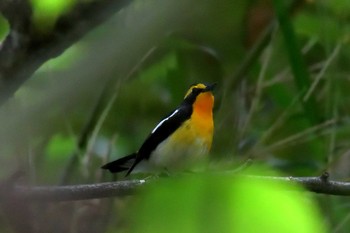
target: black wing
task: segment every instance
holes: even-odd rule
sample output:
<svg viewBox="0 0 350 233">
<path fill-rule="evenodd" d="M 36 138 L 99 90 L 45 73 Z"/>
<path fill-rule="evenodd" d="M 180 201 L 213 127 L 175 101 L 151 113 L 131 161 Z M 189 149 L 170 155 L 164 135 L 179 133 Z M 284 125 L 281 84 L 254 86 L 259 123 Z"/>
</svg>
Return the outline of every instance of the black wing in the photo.
<svg viewBox="0 0 350 233">
<path fill-rule="evenodd" d="M 121 172 L 127 170 L 134 164 L 136 157 L 136 153 L 133 153 L 133 154 L 120 158 L 114 161 L 110 162 L 106 164 L 101 167 L 102 169 L 106 169 L 113 173 Z"/>
<path fill-rule="evenodd" d="M 136 159 L 133 164 L 129 169 L 126 176 L 130 174 L 131 172 L 140 161 L 144 159 L 149 159 L 151 154 L 161 142 L 168 138 L 173 132 L 180 127 L 183 122 L 190 118 L 192 111 L 192 105 L 188 105 L 182 104 L 179 108 L 175 110 L 161 121 L 154 129 L 151 134 L 150 134 L 142 145 L 137 154 Z"/>
</svg>

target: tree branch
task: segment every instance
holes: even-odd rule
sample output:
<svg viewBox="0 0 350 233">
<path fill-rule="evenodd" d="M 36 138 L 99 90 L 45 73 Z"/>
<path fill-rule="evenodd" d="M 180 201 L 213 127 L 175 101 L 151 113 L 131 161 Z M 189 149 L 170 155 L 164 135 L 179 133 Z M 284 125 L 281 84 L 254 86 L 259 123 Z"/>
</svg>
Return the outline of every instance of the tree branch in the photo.
<svg viewBox="0 0 350 233">
<path fill-rule="evenodd" d="M 262 179 L 268 181 L 272 181 L 290 183 L 295 183 L 299 185 L 303 186 L 308 190 L 315 193 L 331 195 L 342 196 L 350 196 L 350 182 L 332 181 L 322 175 L 323 176 L 317 177 L 266 177 L 260 176 L 262 177 L 257 177 L 253 176 L 252 178 L 258 179 Z"/>
<path fill-rule="evenodd" d="M 119 196 L 124 196 L 132 194 L 137 188 L 145 183 L 145 180 L 129 180 L 127 181 L 109 182 L 94 184 L 66 185 L 68 186 L 24 186 L 16 185 L 9 189 L 2 189 L 0 195 L 1 199 L 6 198 L 11 198 L 22 199 L 28 201 L 50 202 L 69 201 L 73 201 L 91 199 L 112 197 Z"/>
<path fill-rule="evenodd" d="M 72 201 L 120 196 L 124 196 L 133 194 L 135 190 L 141 186 L 150 182 L 145 180 L 129 180 L 125 181 L 109 182 L 104 183 L 61 186 L 32 186 L 34 187 L 16 185 L 12 187 L 2 188 L 0 194 L 2 201 L 6 201 L 6 198 L 29 201 L 42 202 L 49 202 Z M 303 186 L 308 190 L 312 192 L 323 194 L 343 196 L 350 196 L 350 182 L 332 181 L 328 179 L 327 174 L 325 174 L 320 177 L 282 177 L 260 176 L 241 176 L 248 179 L 259 179 L 270 182 L 294 183 Z"/>
<path fill-rule="evenodd" d="M 10 32 L 0 47 L 0 105 L 13 95 L 18 88 L 44 63 L 49 59 L 56 57 L 94 28 L 102 23 L 115 13 L 131 2 L 131 0 L 100 0 L 79 2 L 67 13 L 58 18 L 51 32 L 44 34 L 37 30 L 31 22 L 31 7 L 28 0 L 5 0 L 0 2 L 0 12 L 8 19 L 10 26 Z"/>
</svg>

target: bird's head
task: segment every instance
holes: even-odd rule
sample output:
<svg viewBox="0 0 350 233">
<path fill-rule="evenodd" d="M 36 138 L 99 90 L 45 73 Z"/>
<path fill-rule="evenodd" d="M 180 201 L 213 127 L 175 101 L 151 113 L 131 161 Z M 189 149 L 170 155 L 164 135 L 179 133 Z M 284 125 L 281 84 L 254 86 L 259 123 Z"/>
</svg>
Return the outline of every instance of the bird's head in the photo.
<svg viewBox="0 0 350 233">
<path fill-rule="evenodd" d="M 185 96 L 185 100 L 188 97 L 197 97 L 199 94 L 207 92 L 212 92 L 214 89 L 216 85 L 216 83 L 212 84 L 208 84 L 198 83 L 196 84 L 192 84 L 187 92 Z"/>
<path fill-rule="evenodd" d="M 212 84 L 208 84 L 198 83 L 199 84 L 195 84 L 191 85 L 184 98 L 184 102 L 188 104 L 192 104 L 195 110 L 196 109 L 202 111 L 210 111 L 211 113 L 214 103 L 214 97 L 212 92 L 214 89 L 216 85 L 216 83 Z"/>
</svg>

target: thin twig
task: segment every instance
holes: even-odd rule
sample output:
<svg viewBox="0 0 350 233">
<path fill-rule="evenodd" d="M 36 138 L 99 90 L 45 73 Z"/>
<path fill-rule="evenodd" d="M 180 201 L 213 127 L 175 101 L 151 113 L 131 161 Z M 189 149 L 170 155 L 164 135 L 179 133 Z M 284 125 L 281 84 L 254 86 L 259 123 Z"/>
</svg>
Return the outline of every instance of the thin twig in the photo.
<svg viewBox="0 0 350 233">
<path fill-rule="evenodd" d="M 292 142 L 309 135 L 317 131 L 325 128 L 335 124 L 338 122 L 337 119 L 330 119 L 318 125 L 308 128 L 305 130 L 298 133 L 294 134 L 275 143 L 266 147 L 264 150 L 273 150 L 279 147 L 287 145 L 287 144 Z"/>
<path fill-rule="evenodd" d="M 119 89 L 120 85 L 118 85 L 117 90 L 113 92 L 107 103 L 104 107 L 97 120 L 95 125 L 94 125 L 92 133 L 87 145 L 86 152 L 83 159 L 84 168 L 87 169 L 85 173 L 88 173 L 88 169 L 92 154 L 93 148 L 96 142 L 99 133 L 105 120 L 107 117 L 119 93 Z"/>
<path fill-rule="evenodd" d="M 339 230 L 342 230 L 350 220 L 350 213 L 349 213 L 342 219 L 344 220 L 342 220 L 334 227 L 333 232 L 333 233 L 337 233 L 341 231 Z"/>
<path fill-rule="evenodd" d="M 102 111 L 106 97 L 107 89 L 107 85 L 106 87 L 102 89 L 98 97 L 84 126 L 79 136 L 77 143 L 77 148 L 75 152 L 71 154 L 70 159 L 63 173 L 61 180 L 61 184 L 67 184 L 69 181 L 73 172 L 76 168 L 79 158 L 79 153 L 81 153 L 81 151 L 85 150 L 90 136 L 92 133 L 98 120 L 100 112 Z"/>
<path fill-rule="evenodd" d="M 290 116 L 291 112 L 292 111 L 294 106 L 297 104 L 300 97 L 298 96 L 296 96 L 286 108 L 276 119 L 273 123 L 261 136 L 257 142 L 253 146 L 250 150 L 250 153 L 246 154 L 249 156 L 254 153 L 257 149 L 258 148 L 268 140 L 286 121 L 287 117 Z"/>
<path fill-rule="evenodd" d="M 267 68 L 270 63 L 271 59 L 272 51 L 273 49 L 271 44 L 267 49 L 265 58 L 263 62 L 262 67 L 260 71 L 256 86 L 256 91 L 247 116 L 241 131 L 241 136 L 239 137 L 243 138 L 248 129 L 249 124 L 250 124 L 253 117 L 256 113 L 259 105 L 261 96 L 262 94 L 263 86 L 263 82 L 266 75 Z"/>
<path fill-rule="evenodd" d="M 308 101 L 313 92 L 316 88 L 321 79 L 322 78 L 323 78 L 325 73 L 327 69 L 338 54 L 341 48 L 342 43 L 338 43 L 329 57 L 325 62 L 321 70 L 317 76 L 316 77 L 309 89 L 305 95 L 303 99 L 303 101 Z"/>
</svg>

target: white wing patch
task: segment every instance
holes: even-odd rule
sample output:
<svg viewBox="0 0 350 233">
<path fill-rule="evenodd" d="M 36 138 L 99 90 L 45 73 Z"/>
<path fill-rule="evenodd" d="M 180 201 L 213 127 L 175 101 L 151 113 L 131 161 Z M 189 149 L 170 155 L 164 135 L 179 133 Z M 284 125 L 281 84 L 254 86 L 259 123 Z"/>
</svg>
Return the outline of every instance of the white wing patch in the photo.
<svg viewBox="0 0 350 233">
<path fill-rule="evenodd" d="M 159 123 L 158 124 L 154 129 L 153 128 L 152 134 L 166 121 L 175 115 L 179 110 L 178 109 L 176 110 L 168 117 L 167 117 L 164 119 Z"/>
</svg>

